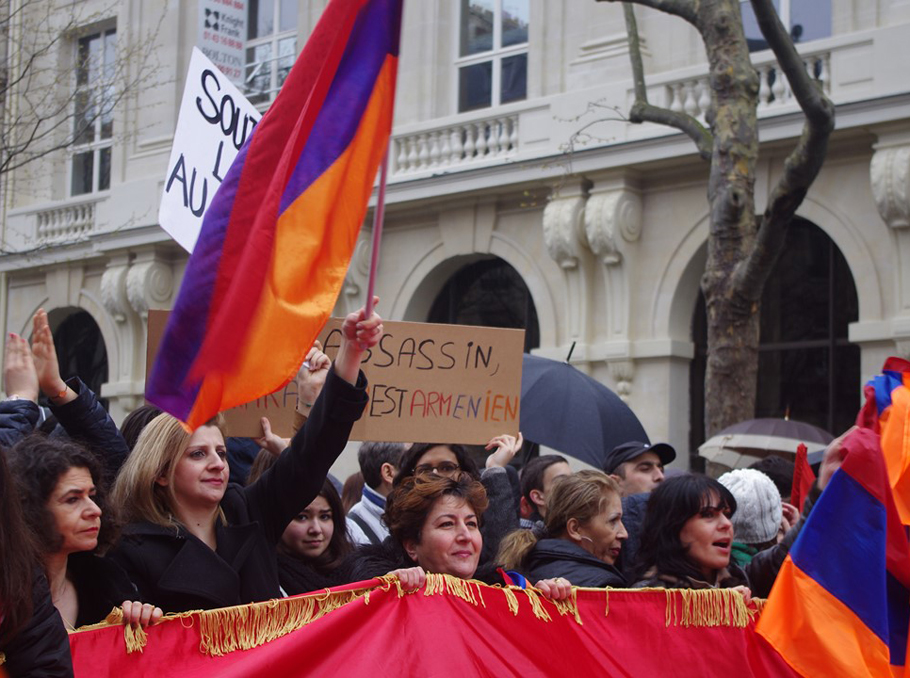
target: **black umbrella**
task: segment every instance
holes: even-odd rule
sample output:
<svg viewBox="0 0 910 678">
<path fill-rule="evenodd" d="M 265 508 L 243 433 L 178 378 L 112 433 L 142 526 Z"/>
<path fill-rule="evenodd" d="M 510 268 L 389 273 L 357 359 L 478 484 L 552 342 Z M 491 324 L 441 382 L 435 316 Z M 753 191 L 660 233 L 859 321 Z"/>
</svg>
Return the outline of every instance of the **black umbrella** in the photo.
<svg viewBox="0 0 910 678">
<path fill-rule="evenodd" d="M 629 407 L 609 388 L 566 363 L 526 354 L 523 359 L 520 416 L 520 429 L 526 439 L 553 448 L 583 461 L 597 468 L 602 468 L 605 455 L 617 445 L 630 441 L 650 442 L 639 420 Z"/>
</svg>

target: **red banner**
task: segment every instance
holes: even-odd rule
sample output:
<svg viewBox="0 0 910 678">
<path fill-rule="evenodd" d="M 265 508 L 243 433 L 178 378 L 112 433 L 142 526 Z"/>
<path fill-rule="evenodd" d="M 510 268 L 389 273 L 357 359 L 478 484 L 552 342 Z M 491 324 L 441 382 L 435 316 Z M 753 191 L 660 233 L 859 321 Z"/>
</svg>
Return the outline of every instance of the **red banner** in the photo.
<svg viewBox="0 0 910 678">
<path fill-rule="evenodd" d="M 624 590 L 576 589 L 571 600 L 556 605 L 531 591 L 506 589 L 430 574 L 426 587 L 413 594 L 401 594 L 395 583 L 370 581 L 315 594 L 245 606 L 178 615 L 148 629 L 147 639 L 137 638 L 117 624 L 72 633 L 71 640 L 76 678 L 132 675 L 237 677 L 318 675 L 349 676 L 457 675 L 462 676 L 608 675 L 613 676 L 783 677 L 797 675 L 753 629 L 759 610 L 754 604 L 747 608 L 738 592 L 726 590 Z"/>
</svg>

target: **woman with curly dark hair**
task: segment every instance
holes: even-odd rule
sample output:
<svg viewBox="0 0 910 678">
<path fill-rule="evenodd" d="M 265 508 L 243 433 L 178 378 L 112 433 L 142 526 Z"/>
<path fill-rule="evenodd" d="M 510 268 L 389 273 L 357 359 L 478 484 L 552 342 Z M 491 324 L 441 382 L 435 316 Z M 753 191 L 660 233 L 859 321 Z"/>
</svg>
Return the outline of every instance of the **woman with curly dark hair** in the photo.
<svg viewBox="0 0 910 678">
<path fill-rule="evenodd" d="M 74 442 L 33 434 L 16 444 L 10 452 L 10 464 L 17 481 L 25 519 L 33 535 L 50 586 L 52 601 L 69 629 L 102 621 L 115 606 L 123 605 L 124 622 L 145 625 L 160 618 L 162 610 L 133 601 L 137 597 L 135 588 L 121 568 L 114 563 L 100 556 L 116 539 L 117 531 L 112 512 L 106 507 L 101 464 L 92 452 Z"/>
<path fill-rule="evenodd" d="M 0 654 L 1 673 L 5 668 L 11 677 L 31 675 L 54 676 L 73 676 L 67 635 L 56 609 L 52 605 L 47 583 L 38 566 L 32 537 L 24 521 L 21 504 L 4 452 L 0 450 L 0 551 Z"/>
</svg>

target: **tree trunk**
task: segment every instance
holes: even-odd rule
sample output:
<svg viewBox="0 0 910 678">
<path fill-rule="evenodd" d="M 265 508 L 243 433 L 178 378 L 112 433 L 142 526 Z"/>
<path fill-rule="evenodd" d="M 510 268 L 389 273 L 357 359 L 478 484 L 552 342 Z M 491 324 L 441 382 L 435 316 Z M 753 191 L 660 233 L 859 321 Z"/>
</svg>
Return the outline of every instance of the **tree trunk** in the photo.
<svg viewBox="0 0 910 678">
<path fill-rule="evenodd" d="M 705 386 L 705 433 L 708 438 L 728 425 L 754 417 L 758 360 L 760 300 L 747 298 L 733 284 L 737 268 L 753 248 L 757 229 L 754 200 L 755 167 L 758 152 L 757 115 L 759 80 L 750 58 L 744 33 L 738 0 L 702 0 L 698 10 L 697 25 L 707 49 L 713 105 L 709 121 L 714 138 L 708 193 L 710 209 L 710 233 L 706 268 L 701 285 L 706 300 L 708 352 Z"/>
</svg>

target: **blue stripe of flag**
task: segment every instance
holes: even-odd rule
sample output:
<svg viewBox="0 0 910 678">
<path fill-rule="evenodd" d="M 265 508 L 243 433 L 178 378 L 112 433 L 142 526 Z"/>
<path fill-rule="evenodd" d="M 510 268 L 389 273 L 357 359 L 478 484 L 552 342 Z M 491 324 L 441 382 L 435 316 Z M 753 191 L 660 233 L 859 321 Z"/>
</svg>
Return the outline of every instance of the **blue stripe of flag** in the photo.
<svg viewBox="0 0 910 678">
<path fill-rule="evenodd" d="M 886 508 L 844 470 L 839 470 L 833 477 L 810 515 L 790 553 L 793 563 L 854 612 L 859 619 L 885 643 L 889 645 L 888 590 L 886 579 Z"/>
</svg>

